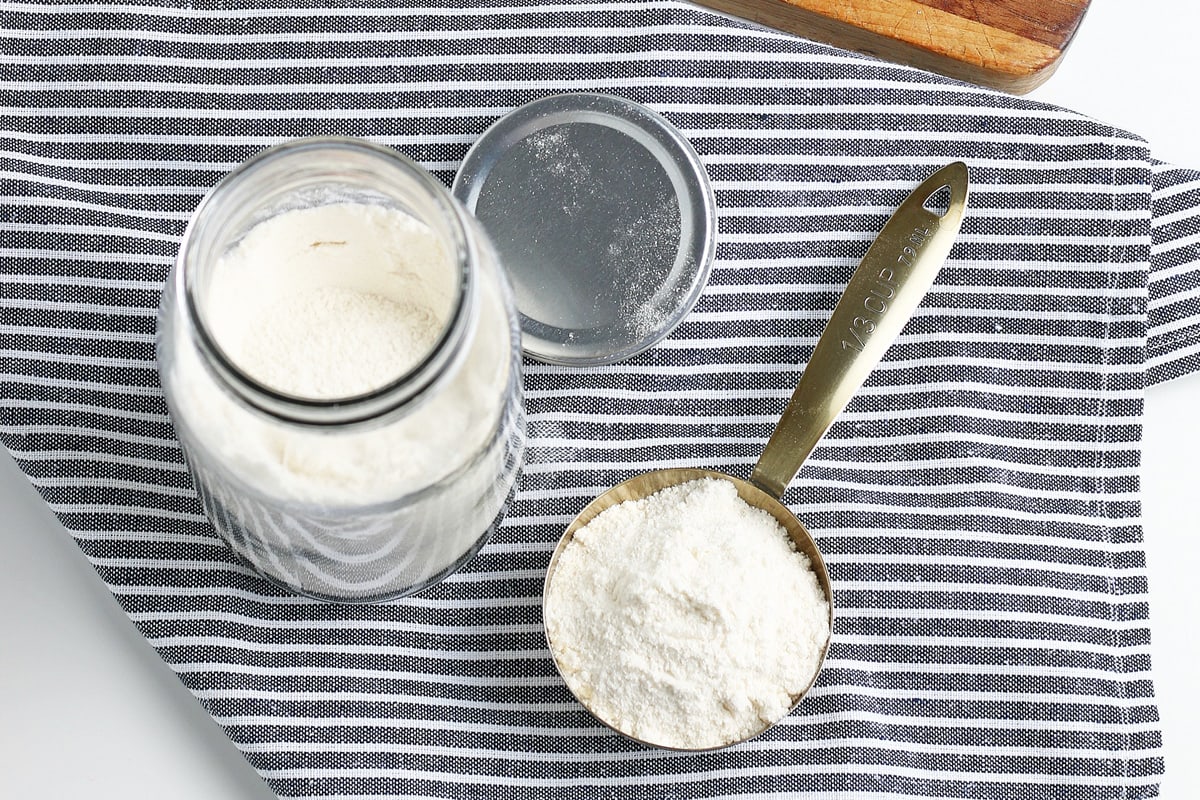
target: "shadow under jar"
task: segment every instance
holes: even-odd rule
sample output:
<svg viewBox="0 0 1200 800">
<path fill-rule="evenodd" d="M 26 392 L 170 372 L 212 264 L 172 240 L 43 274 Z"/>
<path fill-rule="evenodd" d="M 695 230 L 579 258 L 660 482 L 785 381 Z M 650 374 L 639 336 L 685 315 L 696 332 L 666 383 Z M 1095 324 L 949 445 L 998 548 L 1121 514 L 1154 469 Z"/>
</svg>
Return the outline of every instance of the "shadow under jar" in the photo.
<svg viewBox="0 0 1200 800">
<path fill-rule="evenodd" d="M 210 521 L 234 552 L 264 577 L 300 594 L 343 602 L 376 601 L 417 592 L 449 575 L 473 557 L 503 516 L 525 451 L 519 337 L 512 294 L 485 233 L 448 191 L 421 167 L 394 151 L 352 139 L 303 139 L 271 148 L 232 171 L 201 203 L 190 222 L 159 308 L 157 353 L 161 383 L 189 470 Z"/>
</svg>

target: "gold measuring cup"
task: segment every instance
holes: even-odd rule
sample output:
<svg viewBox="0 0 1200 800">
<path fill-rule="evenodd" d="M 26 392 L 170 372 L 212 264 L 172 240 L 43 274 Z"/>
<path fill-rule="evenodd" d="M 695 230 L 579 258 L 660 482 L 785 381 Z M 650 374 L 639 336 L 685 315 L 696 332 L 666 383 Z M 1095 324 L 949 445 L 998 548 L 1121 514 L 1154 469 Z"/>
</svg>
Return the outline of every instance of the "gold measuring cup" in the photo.
<svg viewBox="0 0 1200 800">
<path fill-rule="evenodd" d="M 582 510 L 560 538 L 547 569 L 542 601 L 549 595 L 560 557 L 577 532 L 603 511 L 622 502 L 641 499 L 672 486 L 707 477 L 732 482 L 742 500 L 771 514 L 808 558 L 829 603 L 829 626 L 832 631 L 834 602 L 827 567 L 810 533 L 779 499 L 828 428 L 888 349 L 928 290 L 950 250 L 965 211 L 968 191 L 967 166 L 957 161 L 938 170 L 913 191 L 886 224 L 855 271 L 825 328 L 784 412 L 748 480 L 705 469 L 664 469 L 632 477 L 597 497 Z M 793 711 L 818 675 L 830 642 L 827 637 L 810 682 L 791 699 Z M 586 702 L 580 702 L 604 724 L 637 742 L 667 749 L 684 749 L 637 739 L 598 715 Z M 548 631 L 547 642 L 557 669 L 563 672 L 558 649 Z M 774 725 L 777 719 L 745 738 L 753 738 Z"/>
</svg>

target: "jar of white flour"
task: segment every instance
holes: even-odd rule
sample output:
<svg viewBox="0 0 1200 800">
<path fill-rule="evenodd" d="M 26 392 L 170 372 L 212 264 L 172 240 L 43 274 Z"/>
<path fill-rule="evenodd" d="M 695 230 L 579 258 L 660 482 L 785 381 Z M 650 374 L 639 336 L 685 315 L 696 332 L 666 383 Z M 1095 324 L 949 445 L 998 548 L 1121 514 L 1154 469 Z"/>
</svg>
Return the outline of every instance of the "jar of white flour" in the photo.
<svg viewBox="0 0 1200 800">
<path fill-rule="evenodd" d="M 258 572 L 295 592 L 340 601 L 377 600 L 416 592 L 446 576 L 473 557 L 501 517 L 515 481 L 524 447 L 519 331 L 511 293 L 484 232 L 442 185 L 417 165 L 393 151 L 356 140 L 308 138 L 270 149 L 236 169 L 209 194 L 191 219 L 161 303 L 158 325 L 158 371 L 187 464 L 208 517 L 233 550 Z"/>
</svg>

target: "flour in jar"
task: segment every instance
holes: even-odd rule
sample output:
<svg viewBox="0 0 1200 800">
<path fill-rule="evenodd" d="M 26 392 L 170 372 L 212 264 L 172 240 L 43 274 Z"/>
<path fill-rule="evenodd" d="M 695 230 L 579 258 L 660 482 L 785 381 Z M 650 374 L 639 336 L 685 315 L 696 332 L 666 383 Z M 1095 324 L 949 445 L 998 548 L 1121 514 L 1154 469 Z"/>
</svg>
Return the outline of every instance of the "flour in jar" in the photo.
<svg viewBox="0 0 1200 800">
<path fill-rule="evenodd" d="M 664 489 L 649 497 L 610 507 L 577 531 L 560 555 L 545 598 L 544 617 L 547 634 L 567 686 L 600 720 L 640 740 L 661 746 L 688 749 L 712 749 L 755 735 L 787 714 L 797 696 L 809 686 L 820 664 L 829 634 L 829 603 L 809 562 L 774 517 L 740 499 L 732 482 L 705 478 Z"/>
<path fill-rule="evenodd" d="M 448 259 L 430 230 L 416 219 L 391 208 L 364 204 L 334 204 L 286 212 L 258 224 L 213 268 L 207 324 L 230 359 L 250 376 L 276 390 L 306 399 L 336 399 L 364 394 L 396 380 L 431 351 L 450 314 L 454 290 L 452 269 L 430 269 Z"/>
<path fill-rule="evenodd" d="M 279 392 L 310 400 L 334 400 L 364 395 L 400 379 L 435 349 L 460 299 L 459 272 L 439 237 L 428 225 L 395 208 L 367 203 L 336 203 L 284 211 L 255 225 L 213 265 L 206 290 L 205 323 L 217 345 L 244 374 Z M 422 403 L 401 416 L 367 426 L 339 428 L 336 433 L 318 428 L 281 424 L 249 411 L 211 381 L 195 350 L 182 347 L 176 366 L 182 388 L 175 393 L 198 437 L 225 466 L 277 499 L 326 506 L 346 506 L 389 501 L 429 486 L 463 466 L 488 444 L 502 410 L 509 373 L 508 323 L 498 286 L 476 283 L 477 330 L 487 332 L 459 361 L 434 402 Z"/>
</svg>

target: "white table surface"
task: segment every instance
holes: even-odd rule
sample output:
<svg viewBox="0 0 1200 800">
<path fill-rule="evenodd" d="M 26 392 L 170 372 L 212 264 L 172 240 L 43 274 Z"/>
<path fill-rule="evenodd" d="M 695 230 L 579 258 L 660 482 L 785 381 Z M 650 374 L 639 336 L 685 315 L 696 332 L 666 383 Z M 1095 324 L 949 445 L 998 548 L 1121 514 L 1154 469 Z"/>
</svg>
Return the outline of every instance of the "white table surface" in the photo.
<svg viewBox="0 0 1200 800">
<path fill-rule="evenodd" d="M 130 623 L 76 547 L 5 453 L 0 453 L 0 796 L 8 798 L 174 798 L 179 800 L 273 798 L 272 793 Z M 1200 778 L 1193 767 L 1200 734 L 1192 723 L 1200 696 L 1192 672 L 1200 651 L 1194 631 L 1200 608 L 1194 577 L 1200 570 L 1200 521 L 1190 501 L 1197 491 L 1195 459 L 1200 450 L 1200 376 L 1191 376 L 1148 391 L 1143 466 L 1145 532 L 1152 601 L 1151 618 L 1156 689 L 1163 724 L 1166 770 L 1161 797 L 1200 797 Z M 1157 0 L 1139 3 L 1095 0 L 1059 72 L 1030 96 L 1084 113 L 1147 137 L 1159 159 L 1200 169 L 1199 106 L 1194 86 L 1200 71 L 1200 48 L 1194 42 L 1200 16 L 1191 0 Z"/>
</svg>

